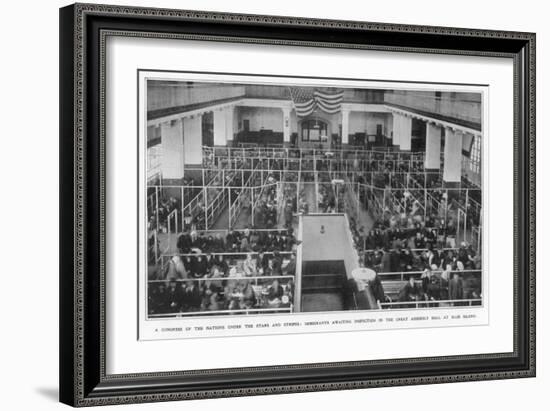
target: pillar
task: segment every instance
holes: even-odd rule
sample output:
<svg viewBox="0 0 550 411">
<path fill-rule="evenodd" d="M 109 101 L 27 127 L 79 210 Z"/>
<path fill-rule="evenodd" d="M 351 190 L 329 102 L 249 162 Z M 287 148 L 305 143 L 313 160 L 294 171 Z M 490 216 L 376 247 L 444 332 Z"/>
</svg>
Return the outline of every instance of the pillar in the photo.
<svg viewBox="0 0 550 411">
<path fill-rule="evenodd" d="M 393 126 L 392 145 L 395 146 L 399 146 L 400 144 L 400 140 L 399 140 L 401 132 L 401 115 L 397 113 L 394 112 L 392 115 L 393 119 Z"/>
<path fill-rule="evenodd" d="M 400 126 L 400 133 L 399 140 L 400 150 L 409 151 L 411 150 L 412 128 L 412 117 L 401 115 Z"/>
<path fill-rule="evenodd" d="M 161 124 L 161 135 L 162 157 L 161 167 L 163 179 L 181 179 L 184 175 L 184 143 L 182 125 L 181 119 L 166 122 Z"/>
<path fill-rule="evenodd" d="M 283 116 L 283 145 L 286 147 L 290 146 L 291 128 L 291 119 L 290 112 L 291 112 L 290 108 L 282 108 Z"/>
<path fill-rule="evenodd" d="M 184 153 L 184 165 L 198 165 L 202 164 L 202 115 L 193 115 L 195 116 L 183 118 Z"/>
<path fill-rule="evenodd" d="M 342 146 L 350 144 L 349 143 L 349 110 L 344 110 L 344 108 L 341 112 L 342 116 Z"/>
<path fill-rule="evenodd" d="M 461 131 L 456 131 L 446 127 L 445 132 L 444 163 L 443 178 L 446 187 L 453 187 L 458 186 L 461 181 L 462 157 L 462 145 L 463 135 Z"/>
<path fill-rule="evenodd" d="M 441 127 L 433 123 L 426 122 L 426 141 L 425 162 L 424 166 L 426 170 L 439 170 L 441 162 Z"/>
<path fill-rule="evenodd" d="M 227 135 L 226 128 L 226 111 L 223 109 L 213 110 L 213 120 L 214 146 L 226 146 L 226 139 Z"/>
<path fill-rule="evenodd" d="M 225 135 L 226 145 L 228 146 L 232 146 L 234 138 L 234 109 L 233 105 L 228 107 L 224 108 L 225 118 Z"/>
</svg>

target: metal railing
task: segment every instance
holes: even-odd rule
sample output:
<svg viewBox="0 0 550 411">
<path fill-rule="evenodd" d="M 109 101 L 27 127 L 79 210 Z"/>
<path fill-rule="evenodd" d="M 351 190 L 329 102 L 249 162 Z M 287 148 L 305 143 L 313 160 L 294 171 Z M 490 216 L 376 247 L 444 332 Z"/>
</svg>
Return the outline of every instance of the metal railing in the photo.
<svg viewBox="0 0 550 411">
<path fill-rule="evenodd" d="M 233 309 L 224 310 L 208 311 L 192 311 L 171 313 L 153 314 L 148 314 L 149 318 L 181 317 L 219 315 L 251 314 L 290 313 L 294 312 L 292 306 L 288 307 L 268 308 Z"/>
<path fill-rule="evenodd" d="M 168 233 L 172 233 L 172 229 L 173 229 L 175 233 L 179 232 L 178 219 L 178 214 L 179 214 L 177 209 L 174 209 L 168 214 L 167 219 L 167 229 Z M 172 224 L 172 220 L 174 221 Z"/>
<path fill-rule="evenodd" d="M 385 302 L 379 304 L 381 309 L 394 307 L 401 308 L 433 308 L 437 306 L 451 306 L 455 307 L 460 306 L 467 306 L 482 305 L 482 299 L 480 298 L 478 299 L 469 299 L 447 300 L 421 300 L 417 301 L 395 302 Z"/>
<path fill-rule="evenodd" d="M 400 280 L 394 279 L 393 281 L 405 281 L 406 278 L 414 277 L 416 279 L 421 278 L 425 271 L 400 271 L 398 272 L 381 272 L 376 274 L 380 277 L 382 281 L 391 281 L 393 280 L 385 280 L 385 278 L 394 277 L 398 277 Z M 471 269 L 473 270 L 453 270 L 449 271 L 443 270 L 432 270 L 432 274 L 435 273 L 440 273 L 447 272 L 450 276 L 455 273 L 462 275 L 470 273 L 473 274 L 477 274 L 481 275 L 482 270 Z"/>
<path fill-rule="evenodd" d="M 263 251 L 259 252 L 255 251 L 251 251 L 249 252 L 229 252 L 195 253 L 176 253 L 164 254 L 162 257 L 170 258 L 176 256 L 185 257 L 189 256 L 192 257 L 205 256 L 209 255 L 213 257 L 220 256 L 241 256 L 245 257 L 248 255 L 257 255 L 262 254 L 273 255 L 277 253 L 281 255 L 290 255 L 294 253 L 293 251 Z"/>
<path fill-rule="evenodd" d="M 391 151 L 390 149 L 380 150 L 367 150 L 363 147 L 357 146 L 350 146 L 338 148 L 321 148 L 270 146 L 234 147 L 215 147 L 203 146 L 203 156 L 211 161 L 215 162 L 217 158 L 225 157 L 230 158 L 283 158 L 291 155 L 299 157 L 310 156 L 323 156 L 328 153 L 335 157 L 347 157 L 375 159 L 391 161 L 415 159 L 415 161 L 423 161 L 424 156 L 424 152 L 405 152 Z"/>
<path fill-rule="evenodd" d="M 449 251 L 457 251 L 460 249 L 456 247 L 444 247 L 442 248 L 437 248 L 438 250 Z M 412 248 L 408 251 L 419 252 L 429 251 L 429 249 L 425 248 Z M 381 250 L 373 249 L 365 249 L 364 252 L 367 253 L 374 253 L 379 251 Z M 424 228 L 427 230 L 431 230 L 429 231 L 436 230 L 437 232 L 437 228 Z M 433 251 L 435 250 L 430 250 Z"/>
<path fill-rule="evenodd" d="M 255 276 L 237 275 L 239 276 L 221 277 L 206 277 L 196 278 L 174 279 L 167 280 L 165 279 L 157 279 L 153 280 L 149 279 L 147 282 L 150 284 L 172 282 L 180 283 L 193 282 L 201 283 L 205 282 L 226 281 L 241 281 L 245 280 L 254 283 L 254 285 L 259 285 L 258 283 L 261 279 L 261 281 L 272 282 L 275 280 L 294 280 L 295 276 L 294 275 L 264 276 Z"/>
</svg>

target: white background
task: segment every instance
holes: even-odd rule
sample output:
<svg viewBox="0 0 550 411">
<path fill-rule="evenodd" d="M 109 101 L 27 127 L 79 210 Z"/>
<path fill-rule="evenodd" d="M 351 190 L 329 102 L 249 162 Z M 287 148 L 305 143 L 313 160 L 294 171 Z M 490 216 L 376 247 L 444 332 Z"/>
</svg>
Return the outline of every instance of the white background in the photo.
<svg viewBox="0 0 550 411">
<path fill-rule="evenodd" d="M 1 384 L 0 407 L 7 410 L 22 409 L 43 410 L 61 408 L 57 401 L 58 220 L 58 7 L 66 4 L 58 1 L 28 1 L 4 5 L 1 33 L 3 55 L 1 69 L 2 159 L 0 163 L 3 183 L 0 210 L 2 214 L 2 251 L 4 286 L 0 298 L 2 337 L 0 344 Z M 485 2 L 467 0 L 453 4 L 437 1 L 405 1 L 361 2 L 342 0 L 335 2 L 298 2 L 290 0 L 279 0 L 275 2 L 206 0 L 198 1 L 143 1 L 117 2 L 112 3 L 164 7 L 291 15 L 313 17 L 528 31 L 537 31 L 538 149 L 543 153 L 550 149 L 546 136 L 550 133 L 544 114 L 550 110 L 550 101 L 542 90 L 550 91 L 545 73 L 550 73 L 550 29 L 547 23 L 547 13 L 541 1 Z M 172 409 L 176 407 L 209 410 L 257 409 L 268 410 L 292 409 L 306 404 L 308 408 L 334 410 L 343 406 L 391 409 L 454 410 L 492 408 L 496 409 L 543 408 L 535 404 L 546 402 L 542 391 L 549 386 L 548 323 L 545 319 L 550 307 L 541 290 L 549 288 L 547 275 L 539 263 L 538 288 L 538 378 L 531 379 L 437 385 L 247 398 L 128 406 L 119 409 Z M 544 184 L 550 165 L 539 159 L 538 171 L 538 232 L 548 231 L 550 221 L 543 211 L 550 197 Z M 550 246 L 547 238 L 540 236 L 538 248 L 543 252 Z"/>
</svg>

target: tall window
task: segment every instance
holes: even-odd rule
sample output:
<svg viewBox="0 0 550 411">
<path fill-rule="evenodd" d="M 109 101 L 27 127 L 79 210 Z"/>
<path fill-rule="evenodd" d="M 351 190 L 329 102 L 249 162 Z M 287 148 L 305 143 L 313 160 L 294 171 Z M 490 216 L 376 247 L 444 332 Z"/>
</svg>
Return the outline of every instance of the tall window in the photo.
<svg viewBox="0 0 550 411">
<path fill-rule="evenodd" d="M 320 120 L 304 120 L 301 124 L 301 131 L 302 141 L 323 141 L 327 140 L 328 136 L 327 132 L 328 128 L 327 123 Z"/>
<path fill-rule="evenodd" d="M 470 155 L 470 170 L 475 173 L 480 174 L 481 158 L 481 136 L 474 136 L 474 138 Z"/>
</svg>

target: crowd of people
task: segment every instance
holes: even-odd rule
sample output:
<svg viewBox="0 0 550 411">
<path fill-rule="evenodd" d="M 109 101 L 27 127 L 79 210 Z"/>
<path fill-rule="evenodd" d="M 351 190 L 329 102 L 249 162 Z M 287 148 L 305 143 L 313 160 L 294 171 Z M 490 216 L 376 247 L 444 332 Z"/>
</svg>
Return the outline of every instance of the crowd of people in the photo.
<svg viewBox="0 0 550 411">
<path fill-rule="evenodd" d="M 278 226 L 278 201 L 276 180 L 271 174 L 266 180 L 266 186 L 263 188 L 261 196 L 255 205 L 254 214 L 254 226 L 259 229 L 272 229 Z"/>
<path fill-rule="evenodd" d="M 175 210 L 181 210 L 181 203 L 176 197 L 170 196 L 166 198 L 161 197 L 159 200 L 158 208 L 150 207 L 148 209 L 148 227 L 149 231 L 156 230 L 158 229 L 159 232 L 168 232 L 168 216 Z"/>
<path fill-rule="evenodd" d="M 176 280 L 214 278 L 295 275 L 296 267 L 296 258 L 293 252 L 282 252 L 277 251 L 271 252 L 260 251 L 255 253 L 194 254 L 174 255 L 158 270 L 151 272 L 150 280 L 158 280 L 169 281 Z"/>
<path fill-rule="evenodd" d="M 293 302 L 294 286 L 292 279 L 282 279 L 274 278 L 256 282 L 245 278 L 233 278 L 211 277 L 204 281 L 195 281 L 191 280 L 181 281 L 158 282 L 149 284 L 148 305 L 148 315 L 158 316 L 194 312 L 225 312 L 229 313 L 237 311 L 241 313 L 265 309 L 271 309 L 275 311 L 290 311 Z"/>
<path fill-rule="evenodd" d="M 196 254 L 244 252 L 273 252 L 292 251 L 297 242 L 293 228 L 277 230 L 262 230 L 249 228 L 239 231 L 230 230 L 223 234 L 220 232 L 199 232 L 195 231 L 185 232 L 179 235 L 177 241 L 176 246 L 180 254 L 198 253 Z"/>
<path fill-rule="evenodd" d="M 377 275 L 375 280 L 371 284 L 371 289 L 377 301 L 381 303 L 394 302 L 404 302 L 403 308 L 411 308 L 410 303 L 421 303 L 427 306 L 439 305 L 438 301 L 455 300 L 451 305 L 463 305 L 459 300 L 468 299 L 476 300 L 473 304 L 480 304 L 481 292 L 481 257 L 471 244 L 462 241 L 458 247 L 454 247 L 454 236 L 456 232 L 456 224 L 451 218 L 447 221 L 435 218 L 413 220 L 402 216 L 392 216 L 376 223 L 371 231 L 365 234 L 361 228 L 357 228 L 354 220 L 349 221 L 357 249 L 360 251 L 361 265 L 384 275 Z M 406 273 L 411 272 L 404 284 L 394 291 L 391 283 L 402 284 L 402 281 L 394 278 L 387 273 Z M 390 308 L 401 308 L 398 304 Z"/>
<path fill-rule="evenodd" d="M 269 308 L 289 310 L 293 300 L 294 286 L 293 278 L 296 271 L 296 249 L 297 243 L 292 229 L 264 231 L 248 229 L 240 231 L 228 231 L 224 236 L 220 233 L 199 233 L 195 231 L 182 233 L 179 237 L 176 244 L 179 254 L 170 257 L 163 266 L 151 271 L 149 277 L 148 314 L 157 315 L 201 311 L 248 310 Z"/>
<path fill-rule="evenodd" d="M 260 284 L 246 278 L 294 275 L 296 262 L 294 253 L 286 263 L 285 253 L 295 251 L 296 241 L 292 229 L 295 212 L 307 214 L 310 206 L 304 189 L 292 180 L 299 178 L 305 184 L 316 182 L 318 212 L 333 212 L 346 210 L 346 206 L 356 202 L 344 198 L 345 189 L 335 190 L 330 178 L 332 172 L 340 173 L 356 171 L 353 181 L 378 187 L 377 193 L 389 192 L 377 221 L 369 232 L 357 226 L 358 213 L 348 213 L 351 231 L 363 265 L 381 273 L 414 272 L 398 292 L 392 294 L 393 299 L 403 302 L 473 299 L 481 297 L 480 276 L 469 271 L 481 269 L 481 259 L 474 247 L 464 242 L 456 245 L 457 218 L 451 207 L 468 209 L 469 203 L 459 196 L 449 201 L 439 178 L 424 181 L 423 161 L 366 159 L 354 158 L 338 162 L 330 156 L 315 160 L 302 158 L 302 163 L 289 161 L 290 154 L 287 159 L 263 159 L 262 167 L 273 170 L 261 192 L 243 193 L 239 206 L 255 218 L 249 223 L 254 227 L 241 231 L 230 231 L 225 235 L 217 233 L 198 233 L 200 220 L 205 213 L 205 205 L 199 201 L 196 205 L 197 214 L 188 216 L 191 224 L 183 226 L 188 230 L 177 238 L 177 248 L 180 254 L 173 257 L 150 277 L 150 313 L 247 309 L 270 306 L 285 307 L 293 290 L 292 280 L 283 284 L 276 278 Z M 163 224 L 169 214 L 182 206 L 175 197 L 161 198 L 158 214 L 150 213 L 150 226 L 160 222 L 161 231 L 166 229 Z M 408 173 L 418 173 L 420 187 L 430 187 L 430 195 L 420 201 L 401 187 L 407 183 Z M 383 275 L 370 285 L 380 302 L 388 302 L 389 294 L 384 292 Z M 358 189 L 359 202 L 367 209 L 374 203 L 365 190 Z M 261 229 L 276 229 L 282 211 L 285 230 L 262 231 Z M 230 171 L 225 176 L 224 185 L 231 188 L 233 175 Z M 255 168 L 257 160 L 245 159 L 246 168 Z M 237 196 L 242 183 L 244 178 L 238 178 L 234 190 Z M 475 214 L 467 213 L 471 223 L 479 219 Z M 437 203 L 447 205 L 444 217 Z M 277 189 L 277 181 L 283 182 L 281 193 Z M 222 185 L 222 181 L 214 180 L 215 186 Z M 232 190 L 229 198 L 235 198 Z"/>
<path fill-rule="evenodd" d="M 471 244 L 463 242 L 457 248 L 455 244 L 456 224 L 452 218 L 447 220 L 429 219 L 415 222 L 410 219 L 401 220 L 393 217 L 388 221 L 375 224 L 375 228 L 366 234 L 360 233 L 360 241 L 363 245 L 364 256 L 366 265 L 378 268 L 381 272 L 420 271 L 425 268 L 438 269 L 443 269 L 449 264 L 455 269 L 481 269 L 481 260 Z M 397 223 L 402 220 L 404 224 Z"/>
<path fill-rule="evenodd" d="M 149 279 L 149 314 L 168 314 L 201 311 L 247 310 L 268 308 L 279 309 L 287 309 L 291 306 L 294 289 L 293 277 L 296 271 L 296 260 L 295 247 L 297 243 L 291 229 L 278 231 L 258 231 L 246 229 L 240 232 L 231 230 L 224 236 L 218 234 L 214 236 L 201 234 L 194 232 L 181 234 L 176 245 L 181 255 L 173 255 L 162 269 L 153 272 Z"/>
<path fill-rule="evenodd" d="M 397 302 L 409 303 L 413 302 L 416 303 L 420 302 L 424 303 L 428 306 L 439 305 L 438 301 L 448 301 L 443 304 L 450 306 L 460 306 L 466 304 L 460 300 L 468 299 L 473 300 L 471 305 L 480 305 L 482 296 L 481 287 L 481 277 L 471 274 L 466 274 L 451 270 L 451 266 L 449 264 L 446 269 L 442 271 L 435 271 L 428 268 L 424 270 L 419 281 L 411 275 L 399 291 L 397 298 Z M 405 309 L 411 305 L 404 304 Z M 398 305 L 392 307 L 395 308 L 400 306 Z"/>
</svg>

